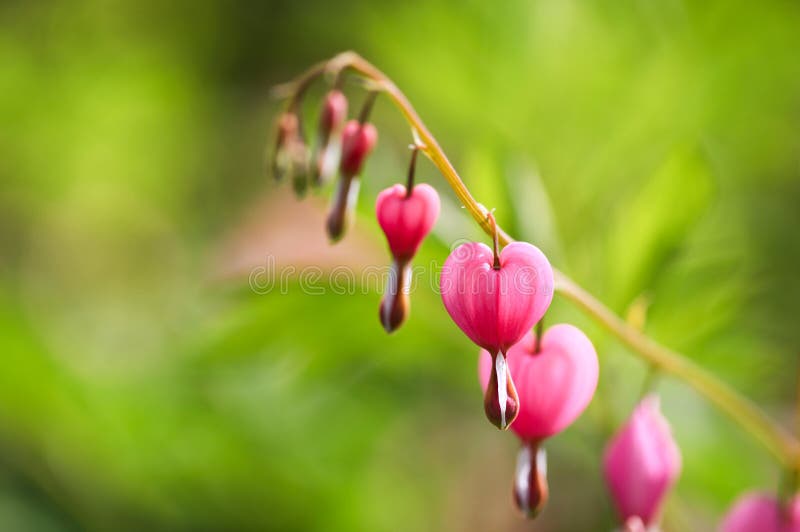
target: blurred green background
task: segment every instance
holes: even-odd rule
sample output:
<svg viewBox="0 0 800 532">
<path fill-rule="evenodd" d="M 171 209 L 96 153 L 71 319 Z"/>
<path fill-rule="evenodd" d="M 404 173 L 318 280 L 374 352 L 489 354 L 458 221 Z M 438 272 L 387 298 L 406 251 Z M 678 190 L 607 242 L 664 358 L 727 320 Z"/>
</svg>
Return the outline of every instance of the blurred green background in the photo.
<svg viewBox="0 0 800 532">
<path fill-rule="evenodd" d="M 800 133 L 800 4 L 793 1 L 632 1 L 222 2 L 91 0 L 58 3 L 15 0 L 0 3 L 0 529 L 4 531 L 324 531 L 611 530 L 615 523 L 598 469 L 604 442 L 635 405 L 647 367 L 557 296 L 547 322 L 569 321 L 583 327 L 598 346 L 602 378 L 595 401 L 577 423 L 548 442 L 551 502 L 539 520 L 525 523 L 512 509 L 510 487 L 517 442 L 484 421 L 476 375 L 477 350 L 448 319 L 437 295 L 423 281 L 413 296 L 413 316 L 399 332 L 387 338 L 376 319 L 380 288 L 370 286 L 348 295 L 304 290 L 297 276 L 268 294 L 251 289 L 248 277 L 272 257 L 281 267 L 364 268 L 389 259 L 371 212 L 376 192 L 405 175 L 409 130 L 384 98 L 373 111 L 382 138 L 366 169 L 357 225 L 340 248 L 330 248 L 323 237 L 325 192 L 299 204 L 265 177 L 263 153 L 279 105 L 269 88 L 344 49 L 354 49 L 388 73 L 409 96 L 472 190 L 513 235 L 538 244 L 557 265 L 623 315 L 634 300 L 649 301 L 646 332 L 712 370 L 791 428 L 800 340 Z M 775 490 L 782 472 L 762 448 L 686 386 L 665 377 L 656 383 L 684 456 L 684 472 L 666 510 L 665 531 L 711 530 L 737 493 L 751 487 Z M 435 184 L 445 197 L 443 217 L 416 262 L 441 261 L 457 238 L 483 239 L 429 163 L 421 163 L 418 178 Z M 324 88 L 318 84 L 309 96 L 309 122 Z M 347 88 L 354 109 L 364 95 L 353 82 Z"/>
</svg>

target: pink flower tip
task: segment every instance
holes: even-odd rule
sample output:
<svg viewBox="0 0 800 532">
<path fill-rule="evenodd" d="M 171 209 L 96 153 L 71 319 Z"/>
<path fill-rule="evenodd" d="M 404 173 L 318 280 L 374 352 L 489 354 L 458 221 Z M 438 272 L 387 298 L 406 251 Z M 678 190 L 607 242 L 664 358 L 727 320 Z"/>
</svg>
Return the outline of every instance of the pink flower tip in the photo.
<svg viewBox="0 0 800 532">
<path fill-rule="evenodd" d="M 739 497 L 725 516 L 720 526 L 720 532 L 800 532 L 800 496 L 794 496 L 785 507 L 774 497 L 766 493 L 756 492 L 749 492 Z"/>
<path fill-rule="evenodd" d="M 611 440 L 604 454 L 604 468 L 605 478 L 613 500 L 623 522 L 633 517 L 639 517 L 645 525 L 649 526 L 657 521 L 664 498 L 679 476 L 681 465 L 681 457 L 680 452 L 672 436 L 670 426 L 661 413 L 658 397 L 653 394 L 642 400 L 623 427 Z"/>
</svg>

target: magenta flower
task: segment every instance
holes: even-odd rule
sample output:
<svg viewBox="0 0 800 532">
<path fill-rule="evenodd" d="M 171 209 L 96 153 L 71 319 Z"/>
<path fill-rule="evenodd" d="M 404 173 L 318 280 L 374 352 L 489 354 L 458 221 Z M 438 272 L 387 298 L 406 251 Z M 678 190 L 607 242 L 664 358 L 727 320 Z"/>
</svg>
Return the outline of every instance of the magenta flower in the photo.
<svg viewBox="0 0 800 532">
<path fill-rule="evenodd" d="M 545 313 L 553 298 L 553 272 L 548 260 L 539 249 L 528 243 L 514 242 L 506 246 L 500 254 L 496 234 L 494 250 L 481 243 L 466 243 L 455 249 L 446 260 L 440 279 L 440 288 L 444 305 L 453 320 L 472 341 L 490 353 L 494 369 L 491 373 L 484 401 L 485 412 L 490 421 L 501 429 L 505 429 L 515 419 L 518 409 L 518 398 L 511 375 L 507 370 L 505 355 L 508 349 L 522 338 Z"/>
<path fill-rule="evenodd" d="M 553 272 L 548 260 L 538 248 L 526 242 L 513 242 L 505 247 L 499 255 L 499 263 L 495 268 L 493 250 L 482 243 L 469 242 L 460 246 L 451 253 L 444 264 L 440 280 L 443 302 L 452 319 L 471 340 L 491 354 L 504 353 L 524 336 L 543 316 L 552 301 L 553 293 Z"/>
<path fill-rule="evenodd" d="M 800 532 L 800 496 L 795 496 L 784 509 L 776 498 L 768 494 L 756 492 L 750 492 L 739 497 L 724 518 L 720 527 L 720 532 Z"/>
<path fill-rule="evenodd" d="M 510 427 L 523 441 L 540 441 L 565 429 L 582 413 L 591 401 L 597 386 L 599 369 L 597 355 L 591 342 L 581 330 L 569 324 L 559 324 L 549 328 L 542 336 L 541 342 L 537 345 L 535 333 L 529 332 L 507 352 L 508 368 L 513 376 L 519 399 L 519 414 Z M 482 349 L 479 361 L 479 376 L 482 387 L 486 390 L 492 370 L 492 360 L 488 351 Z"/>
<path fill-rule="evenodd" d="M 641 401 L 623 428 L 616 434 L 607 447 L 604 457 L 604 469 L 606 481 L 619 514 L 623 522 L 632 517 L 639 517 L 647 527 L 657 521 L 664 497 L 676 481 L 681 469 L 681 458 L 679 449 L 673 439 L 668 422 L 661 414 L 658 397 L 652 394 Z"/>
<path fill-rule="evenodd" d="M 387 332 L 392 332 L 398 328 L 406 318 L 410 307 L 408 295 L 409 264 L 423 240 L 430 232 L 438 217 L 440 209 L 440 199 L 434 188 L 427 184 L 413 185 L 413 159 L 409 190 L 405 186 L 398 184 L 386 189 L 379 194 L 376 201 L 376 217 L 387 239 L 393 258 L 391 271 L 386 292 L 381 302 L 379 316 L 382 324 Z"/>
<path fill-rule="evenodd" d="M 397 184 L 382 191 L 378 196 L 376 202 L 376 213 L 378 221 L 387 239 L 389 247 L 394 258 L 403 261 L 408 261 L 414 256 L 421 243 L 431 230 L 438 217 L 440 209 L 440 200 L 438 194 L 434 188 L 427 184 L 421 184 L 414 186 L 409 193 L 404 185 Z"/>
</svg>

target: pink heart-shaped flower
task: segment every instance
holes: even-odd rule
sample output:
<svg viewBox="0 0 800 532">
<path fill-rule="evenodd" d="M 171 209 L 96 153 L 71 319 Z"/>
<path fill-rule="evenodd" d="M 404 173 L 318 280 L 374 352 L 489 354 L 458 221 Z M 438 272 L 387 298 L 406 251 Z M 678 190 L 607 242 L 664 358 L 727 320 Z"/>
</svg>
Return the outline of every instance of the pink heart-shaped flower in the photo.
<svg viewBox="0 0 800 532">
<path fill-rule="evenodd" d="M 757 492 L 750 492 L 739 497 L 724 518 L 720 527 L 720 532 L 800 532 L 800 495 L 794 496 L 785 507 L 771 494 Z"/>
<path fill-rule="evenodd" d="M 538 248 L 526 242 L 513 242 L 506 246 L 499 255 L 499 268 L 494 268 L 494 255 L 489 247 L 481 243 L 470 242 L 461 245 L 452 252 L 444 264 L 440 279 L 440 290 L 445 307 L 453 320 L 469 338 L 479 346 L 493 354 L 506 351 L 513 345 L 541 319 L 552 301 L 553 293 L 553 272 L 548 260 Z"/>
<path fill-rule="evenodd" d="M 519 399 L 519 414 L 510 427 L 523 441 L 538 441 L 562 431 L 576 419 L 590 403 L 597 386 L 599 368 L 596 352 L 591 342 L 582 331 L 572 325 L 561 324 L 550 327 L 544 334 L 536 354 L 536 337 L 531 331 L 507 352 L 508 367 L 513 376 Z M 479 377 L 482 388 L 486 390 L 492 371 L 492 358 L 487 350 L 482 350 L 479 359 Z"/>
<path fill-rule="evenodd" d="M 506 362 L 505 353 L 513 345 L 543 317 L 553 298 L 553 272 L 548 260 L 539 249 L 529 243 L 513 242 L 497 253 L 497 234 L 495 234 L 495 251 L 480 243 L 466 243 L 455 249 L 445 262 L 440 278 L 440 290 L 445 307 L 453 320 L 474 342 L 491 353 L 494 370 L 491 374 L 484 399 L 484 407 L 488 420 L 504 431 L 514 420 L 518 411 L 518 399 L 514 384 Z"/>
<path fill-rule="evenodd" d="M 639 517 L 647 527 L 657 523 L 663 501 L 679 476 L 681 467 L 681 454 L 671 432 L 669 424 L 661 413 L 658 396 L 651 395 L 643 398 L 626 423 L 610 441 L 604 453 L 603 464 L 605 478 L 614 503 L 623 522 L 634 516 Z"/>
<path fill-rule="evenodd" d="M 401 262 L 410 260 L 416 252 L 424 238 L 429 234 L 438 217 L 440 209 L 440 200 L 438 194 L 434 188 L 427 184 L 419 184 L 413 187 L 409 195 L 404 185 L 397 184 L 382 191 L 378 196 L 376 202 L 376 214 L 379 224 L 386 236 L 391 251 L 394 257 Z"/>
</svg>

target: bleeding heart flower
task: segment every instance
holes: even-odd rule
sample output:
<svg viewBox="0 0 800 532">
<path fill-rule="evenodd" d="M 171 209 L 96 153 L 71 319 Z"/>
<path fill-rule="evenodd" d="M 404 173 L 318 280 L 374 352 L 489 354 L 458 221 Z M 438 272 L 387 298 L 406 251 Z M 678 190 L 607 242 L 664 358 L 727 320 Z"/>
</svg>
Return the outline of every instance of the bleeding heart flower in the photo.
<svg viewBox="0 0 800 532">
<path fill-rule="evenodd" d="M 552 301 L 553 293 L 553 271 L 545 255 L 533 245 L 523 242 L 512 242 L 503 249 L 496 264 L 492 249 L 482 243 L 469 242 L 461 245 L 452 252 L 444 264 L 440 279 L 440 288 L 444 304 L 452 319 L 474 343 L 492 353 L 505 352 L 522 338 L 543 316 Z"/>
<path fill-rule="evenodd" d="M 558 324 L 547 329 L 537 346 L 536 334 L 528 332 L 519 343 L 510 348 L 506 355 L 509 370 L 513 376 L 519 399 L 519 414 L 510 427 L 523 441 L 540 441 L 565 429 L 581 414 L 591 401 L 597 386 L 599 369 L 597 355 L 591 342 L 581 330 L 569 324 Z M 489 352 L 482 349 L 479 360 L 479 375 L 484 391 L 488 385 L 492 369 L 492 360 Z"/>
<path fill-rule="evenodd" d="M 376 202 L 376 213 L 378 222 L 386 236 L 392 255 L 400 261 L 408 261 L 414 256 L 421 243 L 430 232 L 438 217 L 440 210 L 440 200 L 438 194 L 434 188 L 427 184 L 420 184 L 413 187 L 410 192 L 402 184 L 397 184 L 382 191 L 378 196 Z"/>
<path fill-rule="evenodd" d="M 517 417 L 518 399 L 512 378 L 506 367 L 505 353 L 513 345 L 541 319 L 549 306 L 553 296 L 553 272 L 548 260 L 539 249 L 529 243 L 515 242 L 508 245 L 499 253 L 498 237 L 495 230 L 494 251 L 482 243 L 465 243 L 454 250 L 444 264 L 440 279 L 440 289 L 445 307 L 453 320 L 476 344 L 490 352 L 495 370 L 491 373 L 484 401 L 485 410 L 489 421 L 504 430 Z M 489 215 L 493 224 L 495 218 Z"/>
<path fill-rule="evenodd" d="M 681 457 L 680 452 L 672 436 L 668 421 L 661 415 L 658 397 L 652 394 L 641 401 L 623 428 L 616 434 L 607 447 L 604 457 L 604 470 L 606 481 L 615 504 L 623 522 L 634 516 L 638 516 L 646 526 L 654 524 L 657 520 L 664 497 L 677 479 L 681 468 Z"/>
<path fill-rule="evenodd" d="M 518 456 L 517 467 L 513 489 L 516 504 L 527 517 L 532 518 L 540 512 L 547 500 L 546 456 L 541 446 L 542 440 L 563 430 L 580 415 L 592 399 L 598 380 L 598 362 L 595 350 L 590 340 L 576 327 L 566 324 L 559 324 L 548 329 L 537 344 L 537 335 L 529 331 L 522 340 L 509 349 L 506 355 L 509 371 L 513 375 L 519 398 L 519 413 L 510 427 L 522 440 L 523 446 Z M 490 352 L 482 350 L 479 357 L 479 379 L 484 390 L 489 386 L 493 369 L 493 364 Z"/>
<path fill-rule="evenodd" d="M 430 185 L 424 184 L 413 186 L 413 180 L 417 149 L 414 150 L 409 172 L 408 187 L 398 184 L 386 189 L 379 194 L 376 201 L 376 213 L 378 221 L 387 239 L 393 258 L 392 269 L 388 281 L 386 292 L 381 302 L 379 314 L 380 320 L 386 331 L 390 333 L 397 329 L 407 317 L 410 307 L 408 295 L 408 284 L 410 276 L 410 263 L 423 239 L 428 235 L 436 221 L 440 210 L 440 202 L 438 194 Z"/>
<path fill-rule="evenodd" d="M 738 498 L 724 518 L 720 527 L 720 532 L 800 532 L 800 494 L 793 497 L 785 508 L 776 498 L 768 494 L 756 492 L 750 492 Z"/>
</svg>

